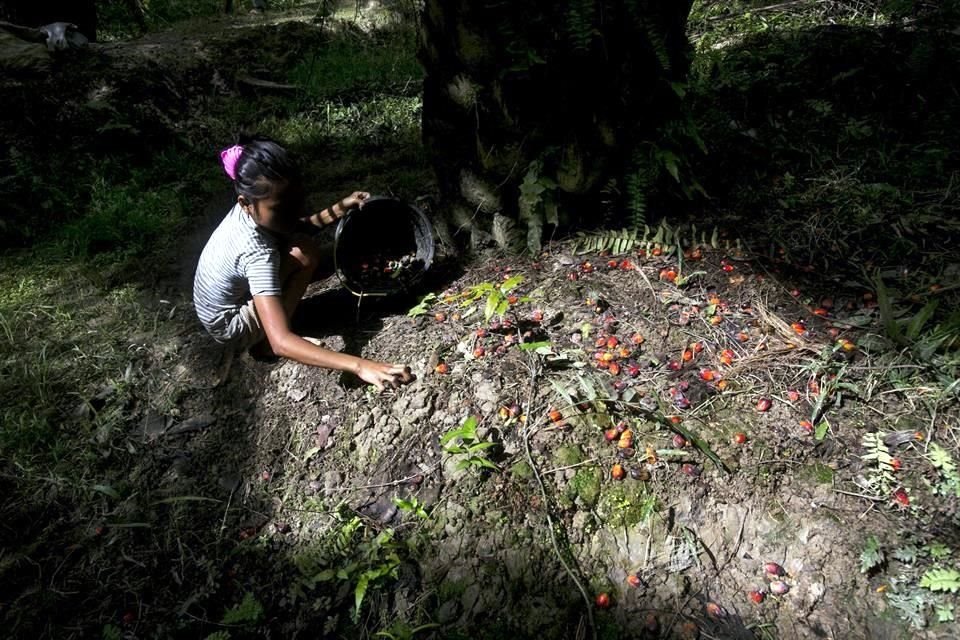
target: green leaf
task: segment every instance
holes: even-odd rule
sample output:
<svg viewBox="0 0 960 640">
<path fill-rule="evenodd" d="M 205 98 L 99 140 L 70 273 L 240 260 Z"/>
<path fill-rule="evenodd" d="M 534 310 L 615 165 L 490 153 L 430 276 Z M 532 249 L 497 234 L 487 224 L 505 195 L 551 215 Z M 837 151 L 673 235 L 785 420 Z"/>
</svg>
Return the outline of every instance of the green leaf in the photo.
<svg viewBox="0 0 960 640">
<path fill-rule="evenodd" d="M 960 572 L 955 569 L 931 569 L 924 574 L 921 579 L 920 586 L 928 589 L 932 591 L 947 591 L 951 593 L 957 593 L 960 589 Z"/>
<path fill-rule="evenodd" d="M 486 321 L 489 322 L 489 321 L 497 311 L 497 309 L 503 299 L 503 296 L 499 290 L 495 290 L 490 293 L 487 299 L 484 311 L 484 316 Z"/>
<path fill-rule="evenodd" d="M 120 495 L 112 486 L 108 485 L 101 484 L 97 484 L 92 486 L 92 490 L 103 494 L 114 499 L 120 499 Z"/>
<path fill-rule="evenodd" d="M 827 421 L 823 420 L 816 426 L 814 436 L 817 441 L 823 441 L 829 429 L 829 425 Z"/>
<path fill-rule="evenodd" d="M 883 564 L 885 560 L 884 552 L 880 548 L 878 540 L 875 536 L 869 536 L 866 541 L 864 549 L 860 555 L 861 573 L 869 573 Z"/>
<path fill-rule="evenodd" d="M 518 345 L 521 350 L 528 351 L 535 351 L 541 348 L 546 347 L 551 347 L 551 341 L 542 341 L 538 342 L 523 343 Z"/>
<path fill-rule="evenodd" d="M 242 601 L 237 605 L 226 611 L 222 619 L 222 624 L 227 624 L 231 625 L 240 624 L 256 624 L 262 617 L 264 612 L 263 607 L 251 592 L 246 592 Z"/>
<path fill-rule="evenodd" d="M 954 607 L 952 603 L 944 603 L 936 605 L 935 610 L 937 617 L 937 622 L 942 623 L 955 621 L 954 612 Z"/>
<path fill-rule="evenodd" d="M 508 293 L 514 289 L 518 286 L 523 282 L 523 276 L 519 274 L 512 276 L 503 282 L 499 287 L 500 291 L 504 294 Z"/>
<path fill-rule="evenodd" d="M 432 302 L 433 302 L 437 299 L 437 295 L 434 293 L 428 293 L 421 299 L 419 303 L 410 309 L 407 313 L 408 317 L 415 317 L 427 313 L 428 308 Z"/>
</svg>

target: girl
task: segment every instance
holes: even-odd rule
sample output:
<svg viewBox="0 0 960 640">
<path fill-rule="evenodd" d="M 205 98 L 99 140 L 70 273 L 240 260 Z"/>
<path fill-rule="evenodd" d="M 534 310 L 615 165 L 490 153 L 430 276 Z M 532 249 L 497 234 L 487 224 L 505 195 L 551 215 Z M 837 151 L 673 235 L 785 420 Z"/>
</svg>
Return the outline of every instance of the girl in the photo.
<svg viewBox="0 0 960 640">
<path fill-rule="evenodd" d="M 370 194 L 358 191 L 314 215 L 305 215 L 307 207 L 299 168 L 291 154 L 273 140 L 259 137 L 246 139 L 221 153 L 222 166 L 235 185 L 237 202 L 211 236 L 201 255 L 194 279 L 194 305 L 201 323 L 217 342 L 267 351 L 305 364 L 351 372 L 379 389 L 413 380 L 409 367 L 372 361 L 323 348 L 293 333 L 289 321 L 320 263 L 319 250 L 310 237 L 297 232 L 298 227 L 322 227 L 338 220 L 351 209 L 361 207 Z"/>
</svg>

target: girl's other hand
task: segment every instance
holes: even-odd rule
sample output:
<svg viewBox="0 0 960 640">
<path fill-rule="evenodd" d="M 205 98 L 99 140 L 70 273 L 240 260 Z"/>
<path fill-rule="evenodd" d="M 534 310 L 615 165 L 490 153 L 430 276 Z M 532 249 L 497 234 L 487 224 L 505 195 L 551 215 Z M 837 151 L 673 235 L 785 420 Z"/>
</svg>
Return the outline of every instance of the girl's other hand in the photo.
<svg viewBox="0 0 960 640">
<path fill-rule="evenodd" d="M 395 388 L 407 383 L 411 382 L 415 379 L 408 366 L 363 360 L 360 364 L 357 373 L 358 377 L 381 390 L 385 387 Z"/>
<path fill-rule="evenodd" d="M 370 198 L 369 192 L 357 191 L 351 194 L 342 200 L 342 207 L 346 210 L 362 207 L 363 203 Z"/>
</svg>

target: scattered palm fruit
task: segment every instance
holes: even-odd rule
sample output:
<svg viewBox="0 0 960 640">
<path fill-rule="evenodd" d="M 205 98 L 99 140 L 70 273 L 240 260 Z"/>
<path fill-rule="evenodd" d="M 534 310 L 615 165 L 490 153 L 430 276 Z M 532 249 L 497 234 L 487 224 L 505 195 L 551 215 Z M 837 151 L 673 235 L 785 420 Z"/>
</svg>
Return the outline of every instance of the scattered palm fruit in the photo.
<svg viewBox="0 0 960 640">
<path fill-rule="evenodd" d="M 680 424 L 682 421 L 682 416 L 677 415 L 673 415 L 668 417 L 669 421 L 673 424 Z"/>
<path fill-rule="evenodd" d="M 790 402 L 795 402 L 799 400 L 800 396 L 799 391 L 791 389 L 787 391 L 787 396 Z"/>
<path fill-rule="evenodd" d="M 681 358 L 683 362 L 688 362 L 692 360 L 694 355 L 693 351 L 689 349 L 685 349 L 682 353 Z"/>
<path fill-rule="evenodd" d="M 730 349 L 724 349 L 720 354 L 719 361 L 724 365 L 731 365 L 735 357 L 735 353 Z"/>
<path fill-rule="evenodd" d="M 784 595 L 789 592 L 790 588 L 789 585 L 782 581 L 775 581 L 771 582 L 769 588 L 771 593 L 775 595 Z"/>
<path fill-rule="evenodd" d="M 630 573 L 627 577 L 626 580 L 629 585 L 634 588 L 638 588 L 643 584 L 639 577 L 635 574 Z"/>
<path fill-rule="evenodd" d="M 769 562 L 764 565 L 764 570 L 767 574 L 778 577 L 785 575 L 786 571 L 782 566 L 777 563 L 773 562 Z"/>
<path fill-rule="evenodd" d="M 628 426 L 626 422 L 624 421 L 619 421 L 615 427 L 615 428 L 618 434 L 621 434 L 628 430 Z"/>
<path fill-rule="evenodd" d="M 723 264 L 721 269 L 725 272 L 731 272 L 734 270 L 734 266 L 730 264 Z"/>
<path fill-rule="evenodd" d="M 646 340 L 642 335 L 638 333 L 634 333 L 631 337 L 631 342 L 635 345 L 641 345 Z"/>
<path fill-rule="evenodd" d="M 606 593 L 601 593 L 596 596 L 595 601 L 596 606 L 601 609 L 606 609 L 610 607 L 611 601 L 609 595 Z"/>
<path fill-rule="evenodd" d="M 682 448 L 687 447 L 688 443 L 687 439 L 683 436 L 679 434 L 675 434 L 672 439 L 673 446 L 676 448 Z"/>
<path fill-rule="evenodd" d="M 558 409 L 554 408 L 548 412 L 549 419 L 553 422 L 559 422 L 563 420 L 563 415 Z"/>
<path fill-rule="evenodd" d="M 681 471 L 685 474 L 692 477 L 699 477 L 703 471 L 698 466 L 691 463 L 685 463 L 681 465 Z"/>
<path fill-rule="evenodd" d="M 845 339 L 840 339 L 839 342 L 840 346 L 844 351 L 851 352 L 857 349 L 856 345 L 852 341 Z"/>
<path fill-rule="evenodd" d="M 475 333 L 476 337 L 480 338 L 484 338 L 488 335 L 488 331 L 484 328 L 478 328 Z"/>
<path fill-rule="evenodd" d="M 748 594 L 750 600 L 756 604 L 759 604 L 763 602 L 765 598 L 765 592 L 760 590 L 751 590 Z"/>
<path fill-rule="evenodd" d="M 619 481 L 624 479 L 626 474 L 624 469 L 621 464 L 617 463 L 618 464 L 614 464 L 611 470 L 611 475 L 613 479 Z"/>
<path fill-rule="evenodd" d="M 820 307 L 817 308 L 812 311 L 816 315 L 821 317 L 825 317 L 829 315 L 829 311 L 827 309 Z"/>
<path fill-rule="evenodd" d="M 673 360 L 672 360 L 668 362 L 668 368 L 672 370 L 676 371 L 680 370 L 682 365 L 681 365 L 679 361 Z"/>
<path fill-rule="evenodd" d="M 733 441 L 735 444 L 742 445 L 747 444 L 748 438 L 746 434 L 742 432 L 738 432 L 733 435 Z"/>
<path fill-rule="evenodd" d="M 716 384 L 716 388 L 720 391 L 722 391 L 726 389 L 728 385 L 728 381 L 724 379 L 720 379 Z"/>
<path fill-rule="evenodd" d="M 620 434 L 615 428 L 611 428 L 604 431 L 604 437 L 608 442 L 612 442 L 619 439 Z"/>
<path fill-rule="evenodd" d="M 613 349 L 617 347 L 619 343 L 618 337 L 614 336 L 609 336 L 605 342 L 607 349 Z"/>
<path fill-rule="evenodd" d="M 799 424 L 801 428 L 802 428 L 808 433 L 813 433 L 814 429 L 814 426 L 811 421 L 807 420 L 802 420 Z"/>
<path fill-rule="evenodd" d="M 650 478 L 650 473 L 646 469 L 639 467 L 632 467 L 630 470 L 631 479 L 632 478 L 639 481 L 648 481 Z"/>
<path fill-rule="evenodd" d="M 664 268 L 659 273 L 659 280 L 665 280 L 671 282 L 675 282 L 677 278 L 677 273 L 674 269 Z"/>
<path fill-rule="evenodd" d="M 716 378 L 716 374 L 713 370 L 709 369 L 704 369 L 700 371 L 700 378 L 705 381 L 710 382 L 714 381 Z"/>
<path fill-rule="evenodd" d="M 803 335 L 807 330 L 805 324 L 801 321 L 799 322 L 795 322 L 790 325 L 794 332 L 798 335 Z"/>
<path fill-rule="evenodd" d="M 728 615 L 725 609 L 719 605 L 713 602 L 708 602 L 705 608 L 708 615 L 713 618 L 724 618 Z"/>
<path fill-rule="evenodd" d="M 640 367 L 634 364 L 629 364 L 626 369 L 626 373 L 631 377 L 637 377 L 640 373 Z"/>
<path fill-rule="evenodd" d="M 437 312 L 434 316 L 435 320 L 438 322 L 443 322 L 447 319 L 445 314 L 441 312 Z"/>
<path fill-rule="evenodd" d="M 265 482 L 269 481 L 272 477 L 270 471 L 266 470 L 263 470 L 261 474 L 261 480 Z"/>
<path fill-rule="evenodd" d="M 768 411 L 772 405 L 772 401 L 768 398 L 762 398 L 757 401 L 756 408 L 757 411 L 764 412 Z"/>
<path fill-rule="evenodd" d="M 625 447 L 618 450 L 618 456 L 623 459 L 629 459 L 635 456 L 635 449 L 631 447 Z"/>
<path fill-rule="evenodd" d="M 902 488 L 898 488 L 893 494 L 893 498 L 900 506 L 904 507 L 908 507 L 910 504 L 910 500 L 909 496 L 906 491 Z"/>
<path fill-rule="evenodd" d="M 484 348 L 479 346 L 474 349 L 473 354 L 474 358 L 482 358 L 485 354 L 486 353 Z"/>
<path fill-rule="evenodd" d="M 447 364 L 442 362 L 437 364 L 434 370 L 436 374 L 446 374 L 449 372 L 449 368 Z"/>
<path fill-rule="evenodd" d="M 799 297 L 800 295 L 800 291 L 797 289 L 793 289 L 790 291 L 790 295 L 794 297 Z"/>
<path fill-rule="evenodd" d="M 620 365 L 615 362 L 611 362 L 607 369 L 611 375 L 615 376 L 619 375 L 620 371 Z"/>
<path fill-rule="evenodd" d="M 902 463 L 900 459 L 898 458 L 893 458 L 890 463 L 894 471 L 898 471 L 902 469 Z"/>
<path fill-rule="evenodd" d="M 534 322 L 539 323 L 543 321 L 544 315 L 541 310 L 534 310 L 531 315 L 531 318 Z"/>
<path fill-rule="evenodd" d="M 715 325 L 716 325 L 720 324 L 723 320 L 722 316 L 719 314 L 717 314 L 710 317 L 710 324 Z"/>
<path fill-rule="evenodd" d="M 749 341 L 750 335 L 746 332 L 740 331 L 737 335 L 737 339 L 741 342 L 745 342 Z"/>
</svg>

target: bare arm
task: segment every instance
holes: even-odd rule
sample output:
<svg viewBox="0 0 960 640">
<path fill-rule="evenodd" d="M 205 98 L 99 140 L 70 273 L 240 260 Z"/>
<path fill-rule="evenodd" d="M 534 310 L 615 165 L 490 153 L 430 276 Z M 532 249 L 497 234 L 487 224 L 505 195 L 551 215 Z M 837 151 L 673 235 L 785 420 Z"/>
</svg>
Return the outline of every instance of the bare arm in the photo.
<svg viewBox="0 0 960 640">
<path fill-rule="evenodd" d="M 320 347 L 291 332 L 281 298 L 277 296 L 254 296 L 254 304 L 271 348 L 276 355 L 309 365 L 349 372 L 380 389 L 387 385 L 394 386 L 411 381 L 413 377 L 408 367 L 397 364 L 380 363 Z"/>
<path fill-rule="evenodd" d="M 312 225 L 316 227 L 323 227 L 329 224 L 333 224 L 345 215 L 350 209 L 360 207 L 365 200 L 370 197 L 370 193 L 357 191 L 353 193 L 334 204 L 319 212 L 300 219 L 301 222 Z"/>
</svg>

